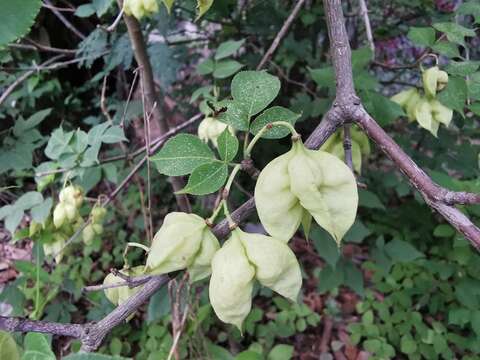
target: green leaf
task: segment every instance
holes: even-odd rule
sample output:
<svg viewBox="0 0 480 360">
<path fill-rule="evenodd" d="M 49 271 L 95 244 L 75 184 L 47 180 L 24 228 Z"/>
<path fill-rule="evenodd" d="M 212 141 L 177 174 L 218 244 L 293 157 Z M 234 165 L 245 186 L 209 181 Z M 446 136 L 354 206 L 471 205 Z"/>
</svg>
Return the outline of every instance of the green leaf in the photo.
<svg viewBox="0 0 480 360">
<path fill-rule="evenodd" d="M 472 15 L 475 19 L 475 23 L 480 23 L 480 3 L 476 0 L 473 0 L 462 3 L 458 8 L 456 12 L 460 15 Z"/>
<path fill-rule="evenodd" d="M 310 74 L 312 78 L 316 83 L 319 87 L 334 88 L 335 86 L 335 76 L 334 72 L 333 67 L 330 66 L 328 67 L 317 69 L 309 69 Z"/>
<path fill-rule="evenodd" d="M 432 50 L 439 53 L 440 54 L 451 58 L 460 57 L 460 54 L 458 49 L 458 45 L 451 43 L 453 42 L 445 41 L 442 41 L 438 42 L 432 46 Z"/>
<path fill-rule="evenodd" d="M 213 344 L 209 342 L 207 345 L 208 353 L 211 358 L 211 359 L 220 360 L 234 360 L 234 357 L 224 348 L 220 346 L 216 345 Z"/>
<path fill-rule="evenodd" d="M 73 151 L 69 145 L 73 137 L 74 133 L 73 131 L 65 133 L 61 127 L 53 131 L 51 135 L 46 148 L 45 149 L 45 155 L 51 159 L 55 160 L 59 159 L 62 154 L 67 153 L 72 153 Z"/>
<path fill-rule="evenodd" d="M 228 167 L 226 164 L 219 162 L 212 162 L 201 165 L 194 169 L 188 180 L 186 187 L 178 192 L 180 194 L 186 193 L 196 195 L 204 195 L 212 193 L 218 190 L 225 184 L 228 174 Z"/>
<path fill-rule="evenodd" d="M 31 213 L 32 219 L 36 222 L 40 224 L 43 224 L 47 219 L 50 213 L 50 211 L 52 207 L 53 201 L 51 197 L 50 197 L 46 199 L 41 203 L 32 207 L 31 209 Z"/>
<path fill-rule="evenodd" d="M 361 47 L 363 48 L 356 49 L 352 51 L 352 68 L 354 73 L 358 72 L 367 67 L 367 65 L 371 62 L 373 58 L 373 54 L 371 49 L 368 47 Z"/>
<path fill-rule="evenodd" d="M 232 55 L 242 46 L 245 41 L 244 39 L 236 41 L 232 40 L 231 40 L 221 43 L 217 49 L 215 55 L 215 60 L 219 60 L 228 57 Z"/>
<path fill-rule="evenodd" d="M 231 134 L 227 127 L 218 138 L 217 143 L 218 141 L 218 149 L 221 159 L 227 163 L 233 160 L 238 152 L 238 148 L 239 144 L 238 140 L 235 136 Z"/>
<path fill-rule="evenodd" d="M 269 105 L 277 96 L 280 90 L 281 85 L 279 79 L 275 76 L 271 75 L 264 71 L 242 71 L 235 75 L 231 84 L 231 91 L 233 99 L 242 106 L 250 117 L 258 113 Z"/>
<path fill-rule="evenodd" d="M 227 107 L 227 110 L 223 112 L 218 116 L 218 120 L 219 120 L 233 127 L 234 129 L 242 131 L 248 131 L 249 127 L 249 118 L 248 114 L 241 104 L 236 103 L 235 101 L 229 100 L 223 100 L 214 107 L 218 110 L 223 107 Z"/>
<path fill-rule="evenodd" d="M 410 27 L 407 37 L 413 42 L 418 45 L 429 47 L 430 47 L 434 44 L 435 40 L 435 31 L 433 28 L 429 27 Z"/>
<path fill-rule="evenodd" d="M 43 202 L 43 197 L 41 193 L 34 191 L 29 191 L 21 196 L 14 204 L 14 207 L 18 209 L 23 211 L 31 208 Z"/>
<path fill-rule="evenodd" d="M 110 144 L 119 142 L 124 141 L 128 141 L 125 136 L 124 133 L 124 129 L 119 126 L 113 126 L 109 128 L 102 134 L 101 139 L 101 141 L 104 143 Z"/>
<path fill-rule="evenodd" d="M 75 135 L 73 139 L 72 147 L 75 153 L 80 154 L 85 151 L 88 145 L 88 136 L 86 132 L 80 129 L 76 129 Z"/>
<path fill-rule="evenodd" d="M 334 239 L 324 230 L 318 226 L 313 226 L 310 237 L 316 250 L 317 254 L 329 264 L 333 268 L 335 267 L 340 257 L 340 253 L 339 248 Z"/>
<path fill-rule="evenodd" d="M 436 237 L 452 237 L 454 234 L 455 236 L 456 231 L 453 227 L 447 224 L 440 224 L 434 229 L 433 234 Z"/>
<path fill-rule="evenodd" d="M 465 103 L 467 99 L 468 94 L 467 85 L 464 79 L 459 77 L 455 77 L 451 76 L 449 80 L 447 87 L 443 90 L 442 90 L 438 96 L 438 100 L 444 105 L 451 109 L 455 110 L 463 116 L 463 111 Z"/>
<path fill-rule="evenodd" d="M 393 261 L 398 262 L 410 262 L 422 257 L 424 257 L 424 254 L 420 252 L 412 245 L 404 241 L 398 239 L 394 239 L 385 245 L 384 249 L 388 255 Z"/>
<path fill-rule="evenodd" d="M 91 145 L 95 145 L 101 143 L 102 139 L 102 136 L 106 130 L 110 125 L 110 123 L 109 122 L 106 122 L 99 124 L 91 128 L 88 133 L 88 144 Z"/>
<path fill-rule="evenodd" d="M 157 167 L 158 171 L 162 174 L 170 176 L 179 176 L 189 174 L 202 164 L 209 163 L 216 159 L 211 149 L 202 141 L 196 136 L 188 134 L 180 134 L 168 140 L 161 150 L 154 156 L 151 159 Z"/>
<path fill-rule="evenodd" d="M 253 121 L 251 125 L 250 132 L 255 135 L 266 125 L 272 122 L 277 121 L 284 121 L 294 125 L 296 121 L 301 117 L 301 114 L 297 114 L 286 108 L 279 106 L 275 106 L 266 110 L 261 114 Z M 290 134 L 290 130 L 283 126 L 275 126 L 265 132 L 262 138 L 275 139 L 282 138 Z"/>
<path fill-rule="evenodd" d="M 344 261 L 343 264 L 345 277 L 344 280 L 344 285 L 349 287 L 362 297 L 364 294 L 364 280 L 362 271 L 351 261 Z"/>
<path fill-rule="evenodd" d="M 27 34 L 33 24 L 42 4 L 41 0 L 23 0 L 19 1 L 5 0 L 0 0 L 0 48 L 9 43 Z"/>
<path fill-rule="evenodd" d="M 244 351 L 240 353 L 235 357 L 235 360 L 263 360 L 263 359 L 262 355 L 256 352 L 252 351 Z"/>
<path fill-rule="evenodd" d="M 201 75 L 206 75 L 212 73 L 215 69 L 215 64 L 213 60 L 211 59 L 206 59 L 206 60 L 198 64 L 196 69 L 198 74 Z"/>
<path fill-rule="evenodd" d="M 74 14 L 76 16 L 81 18 L 85 18 L 90 16 L 94 14 L 95 13 L 95 9 L 91 3 L 87 3 L 89 4 L 84 4 L 79 6 L 76 10 Z"/>
<path fill-rule="evenodd" d="M 472 328 L 478 337 L 480 337 L 480 310 L 473 310 L 471 316 L 471 324 Z"/>
<path fill-rule="evenodd" d="M 92 0 L 92 4 L 95 9 L 96 13 L 99 18 L 105 14 L 113 3 L 113 0 Z"/>
<path fill-rule="evenodd" d="M 455 43 L 465 46 L 464 38 L 467 36 L 469 37 L 473 37 L 476 35 L 474 30 L 466 28 L 456 23 L 450 22 L 445 22 L 441 23 L 436 23 L 432 26 L 439 31 L 445 33 L 447 37 L 447 39 Z"/>
<path fill-rule="evenodd" d="M 15 341 L 12 336 L 8 333 L 3 331 L 0 331 L 0 359 L 11 360 L 20 360 L 20 354 L 17 346 Z"/>
<path fill-rule="evenodd" d="M 445 69 L 450 75 L 463 76 L 465 76 L 473 74 L 480 66 L 480 61 L 460 61 L 462 62 L 451 61 Z"/>
<path fill-rule="evenodd" d="M 209 10 L 212 5 L 214 1 L 215 0 L 197 0 L 197 7 L 196 5 L 197 12 L 197 16 L 195 20 L 196 21 L 198 20 Z"/>
<path fill-rule="evenodd" d="M 388 98 L 378 93 L 371 91 L 361 91 L 360 96 L 366 109 L 369 113 L 381 126 L 385 126 L 389 124 L 396 119 L 404 115 L 405 114 L 401 107 L 396 103 L 392 101 Z"/>
<path fill-rule="evenodd" d="M 409 333 L 408 335 L 406 335 L 402 336 L 400 343 L 400 349 L 403 353 L 408 354 L 412 354 L 416 352 L 417 350 L 417 345 L 415 341 L 411 336 Z"/>
<path fill-rule="evenodd" d="M 38 333 L 28 333 L 25 338 L 24 343 L 24 349 L 25 351 L 22 356 L 21 360 L 56 360 L 56 357 L 52 351 L 49 343 L 45 335 Z"/>
<path fill-rule="evenodd" d="M 276 344 L 269 353 L 267 357 L 267 360 L 288 360 L 292 359 L 294 350 L 293 346 L 284 344 Z"/>
<path fill-rule="evenodd" d="M 14 125 L 13 132 L 16 137 L 20 137 L 23 133 L 35 127 L 39 124 L 51 113 L 52 109 L 50 108 L 48 109 L 41 110 L 30 116 L 26 121 L 21 118 L 16 120 Z"/>
<path fill-rule="evenodd" d="M 215 65 L 215 69 L 213 73 L 213 77 L 215 78 L 222 79 L 226 78 L 234 74 L 240 70 L 244 65 L 235 60 L 223 60 L 221 61 L 216 63 Z"/>
<path fill-rule="evenodd" d="M 385 210 L 386 209 L 385 207 L 380 200 L 377 195 L 374 194 L 374 193 L 364 189 L 359 189 L 358 193 L 359 197 L 359 206 L 369 208 Z"/>
</svg>

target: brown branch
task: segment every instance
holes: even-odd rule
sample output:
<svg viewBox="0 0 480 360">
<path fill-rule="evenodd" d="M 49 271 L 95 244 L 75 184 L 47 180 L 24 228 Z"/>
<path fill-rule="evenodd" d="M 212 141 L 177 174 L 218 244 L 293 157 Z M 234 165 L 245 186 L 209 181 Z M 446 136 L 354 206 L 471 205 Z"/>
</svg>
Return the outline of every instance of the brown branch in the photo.
<svg viewBox="0 0 480 360">
<path fill-rule="evenodd" d="M 135 18 L 124 13 L 123 17 L 126 25 L 136 61 L 139 67 L 143 83 L 143 89 L 145 97 L 145 114 L 151 113 L 154 121 L 158 123 L 160 133 L 163 134 L 168 131 L 168 124 L 162 114 L 161 107 L 160 97 L 156 90 L 153 72 L 140 24 Z M 175 194 L 177 204 L 181 211 L 186 212 L 191 212 L 191 207 L 187 195 L 183 194 Z M 175 192 L 182 189 L 184 185 L 183 180 L 179 177 L 169 177 Z M 122 1 L 118 0 L 118 4 L 122 9 Z"/>
<path fill-rule="evenodd" d="M 71 31 L 76 35 L 83 40 L 87 37 L 77 29 L 74 25 L 70 23 L 60 11 L 55 7 L 53 5 L 49 0 L 44 0 L 44 3 L 49 6 L 46 7 L 51 10 L 58 19 Z"/>
<path fill-rule="evenodd" d="M 262 69 L 273 54 L 277 49 L 281 41 L 284 37 L 288 31 L 292 23 L 306 0 L 298 0 L 294 8 L 282 26 L 280 30 L 277 34 L 270 47 L 265 54 L 257 66 L 256 71 Z"/>
<path fill-rule="evenodd" d="M 8 97 L 16 88 L 18 86 L 24 81 L 34 74 L 37 70 L 37 68 L 32 69 L 27 71 L 16 79 L 13 83 L 9 85 L 5 91 L 0 95 L 0 106 Z M 39 65 L 39 68 L 47 66 L 64 57 L 65 55 L 61 54 L 56 56 L 55 56 L 50 59 Z"/>
<path fill-rule="evenodd" d="M 469 219 L 452 205 L 457 204 L 471 204 L 480 202 L 480 195 L 462 192 L 453 192 L 438 185 L 424 172 L 376 122 L 365 110 L 359 100 L 354 90 L 351 60 L 351 51 L 345 27 L 341 0 L 324 0 L 327 21 L 327 25 L 331 47 L 331 56 L 335 71 L 337 90 L 334 106 L 330 111 L 332 118 L 336 115 L 340 122 L 355 122 L 380 148 L 395 164 L 407 178 L 413 187 L 421 193 L 427 203 L 440 214 L 472 243 L 476 248 L 480 250 L 480 230 Z"/>
<path fill-rule="evenodd" d="M 353 162 L 352 157 L 352 145 L 350 129 L 350 124 L 346 124 L 343 126 L 344 134 L 343 144 L 345 157 L 345 162 L 350 169 L 354 172 Z"/>
</svg>

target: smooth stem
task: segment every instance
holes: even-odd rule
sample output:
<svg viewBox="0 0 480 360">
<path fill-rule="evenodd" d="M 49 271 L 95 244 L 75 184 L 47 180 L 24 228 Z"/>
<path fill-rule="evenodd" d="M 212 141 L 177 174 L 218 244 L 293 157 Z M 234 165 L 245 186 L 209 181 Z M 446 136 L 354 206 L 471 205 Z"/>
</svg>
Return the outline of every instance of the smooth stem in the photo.
<svg viewBox="0 0 480 360">
<path fill-rule="evenodd" d="M 257 141 L 262 137 L 264 133 L 271 129 L 274 126 L 283 126 L 287 128 L 288 128 L 292 135 L 292 137 L 299 137 L 299 135 L 296 131 L 294 127 L 289 123 L 284 121 L 276 121 L 265 125 L 254 137 L 248 146 L 244 153 L 244 158 L 249 158 L 252 150 Z"/>
<path fill-rule="evenodd" d="M 150 250 L 151 249 L 146 246 L 142 244 L 134 242 L 128 242 L 123 254 L 124 264 L 125 264 L 125 268 L 129 268 L 128 260 L 127 257 L 128 251 L 130 247 L 135 247 L 143 249 L 147 254 L 148 254 Z"/>
<path fill-rule="evenodd" d="M 222 199 L 214 210 L 211 216 L 207 219 L 207 223 L 209 224 L 213 224 L 216 218 L 220 212 L 223 207 L 223 204 L 224 200 Z"/>
<path fill-rule="evenodd" d="M 225 215 L 230 228 L 235 228 L 237 225 L 233 220 L 230 213 L 228 208 L 227 201 L 225 200 L 223 200 L 223 206 Z"/>
<path fill-rule="evenodd" d="M 227 195 L 230 191 L 230 189 L 236 175 L 241 168 L 241 166 L 242 165 L 238 164 L 233 168 L 232 172 L 231 172 L 226 184 L 224 190 Z"/>
</svg>

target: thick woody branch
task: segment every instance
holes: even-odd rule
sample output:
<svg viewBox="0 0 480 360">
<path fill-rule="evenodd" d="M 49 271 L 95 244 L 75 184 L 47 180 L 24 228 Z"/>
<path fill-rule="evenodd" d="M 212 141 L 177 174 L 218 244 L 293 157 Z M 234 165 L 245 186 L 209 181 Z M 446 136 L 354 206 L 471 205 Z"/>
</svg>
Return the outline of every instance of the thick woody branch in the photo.
<svg viewBox="0 0 480 360">
<path fill-rule="evenodd" d="M 480 195 L 463 192 L 454 192 L 444 188 L 435 183 L 400 147 L 377 123 L 365 110 L 355 94 L 350 56 L 351 52 L 345 27 L 341 0 L 324 0 L 329 35 L 331 46 L 331 56 L 335 71 L 337 87 L 336 101 L 331 111 L 340 116 L 344 121 L 352 121 L 358 124 L 366 133 L 395 164 L 398 168 L 407 178 L 413 187 L 419 191 L 431 208 L 435 209 L 439 213 L 471 242 L 476 248 L 480 250 L 480 230 L 469 219 L 452 205 L 457 204 L 471 204 L 480 202 Z"/>
</svg>

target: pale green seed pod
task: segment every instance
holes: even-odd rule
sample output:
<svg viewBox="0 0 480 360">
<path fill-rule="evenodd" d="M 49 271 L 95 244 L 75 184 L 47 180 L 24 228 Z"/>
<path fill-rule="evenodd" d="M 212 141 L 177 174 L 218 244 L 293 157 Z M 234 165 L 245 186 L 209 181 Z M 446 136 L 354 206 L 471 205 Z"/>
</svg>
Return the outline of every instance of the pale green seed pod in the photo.
<svg viewBox="0 0 480 360">
<path fill-rule="evenodd" d="M 91 212 L 92 222 L 95 223 L 101 224 L 102 223 L 107 212 L 107 211 L 104 207 L 98 206 L 94 206 L 94 207 Z"/>
<path fill-rule="evenodd" d="M 433 119 L 438 122 L 443 124 L 448 127 L 450 124 L 453 117 L 453 110 L 445 106 L 437 100 L 431 100 L 430 103 Z"/>
<path fill-rule="evenodd" d="M 420 126 L 429 131 L 436 137 L 439 126 L 439 123 L 433 119 L 432 110 L 430 103 L 427 99 L 423 99 L 419 101 L 415 109 L 415 116 Z"/>
<path fill-rule="evenodd" d="M 238 235 L 238 231 L 233 231 L 230 238 L 224 244 L 221 249 L 217 251 L 212 261 L 212 274 L 209 286 L 209 292 L 210 302 L 217 316 L 224 322 L 233 324 L 241 330 L 243 321 L 249 313 L 251 308 L 253 284 L 255 269 L 250 263 L 246 256 L 245 250 Z"/>
<path fill-rule="evenodd" d="M 85 245 L 91 245 L 92 242 L 95 236 L 95 232 L 93 228 L 92 224 L 88 224 L 82 231 L 82 238 Z"/>
<path fill-rule="evenodd" d="M 63 250 L 65 246 L 66 241 L 66 237 L 59 233 L 55 233 L 54 236 L 54 241 L 50 243 L 47 243 L 43 244 L 44 255 L 48 256 L 57 254 L 55 258 L 56 263 L 60 263 L 63 258 Z"/>
<path fill-rule="evenodd" d="M 36 233 L 42 229 L 42 225 L 32 220 L 30 223 L 29 228 L 29 237 L 31 237 L 35 235 Z"/>
<path fill-rule="evenodd" d="M 234 230 L 240 239 L 245 250 L 248 259 L 255 268 L 255 278 L 263 285 L 296 303 L 302 283 L 302 278 L 299 264 L 293 252 L 286 243 L 272 237 L 258 234 L 246 233 L 239 229 Z"/>
<path fill-rule="evenodd" d="M 207 226 L 204 219 L 194 214 L 189 214 L 178 212 L 173 212 L 166 216 L 163 224 L 154 237 L 150 251 L 147 258 L 146 265 L 148 271 L 157 274 L 167 273 L 187 268 L 194 262 L 196 256 L 201 248 L 202 241 L 205 234 L 204 230 Z"/>
<path fill-rule="evenodd" d="M 105 295 L 110 302 L 115 305 L 118 305 L 119 293 L 119 287 L 115 287 L 111 288 L 108 288 L 104 289 L 104 291 Z M 120 283 L 125 280 L 123 280 L 112 273 L 109 273 L 105 278 L 103 282 L 103 285 L 113 285 L 119 283 Z"/>
<path fill-rule="evenodd" d="M 410 98 L 407 102 L 405 108 L 406 113 L 409 120 L 414 122 L 416 118 L 415 111 L 417 105 L 422 99 L 422 98 L 418 92 L 416 91 Z"/>
<path fill-rule="evenodd" d="M 298 198 L 302 207 L 309 211 L 317 223 L 319 225 L 332 235 L 338 244 L 355 220 L 358 203 L 358 195 L 356 181 L 352 171 L 340 160 L 336 157 L 323 151 L 315 151 L 307 149 L 300 140 L 293 143 L 292 150 L 295 154 L 288 164 L 288 172 L 290 179 L 290 192 Z"/>
<path fill-rule="evenodd" d="M 258 215 L 262 224 L 268 233 L 272 236 L 287 242 L 294 234 L 300 225 L 303 215 L 303 209 L 298 199 L 290 190 L 290 177 L 288 171 L 288 165 L 294 154 L 292 150 L 276 158 L 266 165 L 259 175 L 255 188 L 255 201 Z"/>
<path fill-rule="evenodd" d="M 59 194 L 59 201 L 65 203 L 74 203 L 75 193 L 75 186 L 74 188 L 73 184 L 62 189 Z"/>
<path fill-rule="evenodd" d="M 77 209 L 73 203 L 69 203 L 65 202 L 63 204 L 67 219 L 70 221 L 74 221 L 76 218 L 78 213 Z"/>
<path fill-rule="evenodd" d="M 438 66 L 435 66 L 423 71 L 422 76 L 423 84 L 425 92 L 428 97 L 433 98 L 436 96 L 436 92 L 444 88 L 448 82 L 448 74 L 444 71 L 439 70 Z"/>
<path fill-rule="evenodd" d="M 353 167 L 355 171 L 359 174 L 361 174 L 362 158 L 362 154 L 358 143 L 352 139 L 351 144 L 351 150 Z M 343 142 L 340 142 L 335 145 L 330 153 L 338 158 L 343 161 L 345 161 L 345 152 Z"/>
<path fill-rule="evenodd" d="M 371 152 L 370 142 L 368 137 L 364 132 L 360 130 L 359 130 L 356 126 L 351 128 L 351 135 L 352 141 L 356 142 L 359 145 L 361 154 L 364 155 L 369 155 Z"/>
<path fill-rule="evenodd" d="M 409 88 L 411 89 L 404 90 L 392 96 L 390 99 L 400 105 L 401 107 L 405 107 L 410 99 L 411 99 L 411 97 L 418 93 L 416 89 L 414 88 Z"/>
<path fill-rule="evenodd" d="M 67 215 L 64 203 L 60 202 L 61 203 L 57 204 L 54 210 L 53 215 L 53 221 L 55 228 L 60 228 L 63 224 L 67 218 Z"/>
<path fill-rule="evenodd" d="M 158 6 L 157 0 L 143 0 L 143 6 L 146 12 L 150 13 L 150 14 L 158 12 L 159 9 Z"/>
<path fill-rule="evenodd" d="M 207 226 L 203 231 L 201 244 L 200 249 L 197 254 L 196 254 L 192 264 L 188 267 L 189 279 L 191 283 L 198 281 L 207 277 L 211 274 L 211 262 L 213 257 L 220 247 L 220 245 L 217 239 L 213 234 Z"/>
<path fill-rule="evenodd" d="M 95 234 L 100 235 L 103 233 L 103 229 L 104 230 L 102 225 L 100 224 L 94 224 L 96 223 L 92 224 L 92 228 Z"/>
<path fill-rule="evenodd" d="M 214 146 L 218 147 L 217 141 L 219 137 L 227 127 L 232 135 L 234 135 L 234 131 L 231 127 L 224 123 L 212 117 L 207 117 L 199 124 L 198 131 L 198 136 L 202 141 L 206 142 L 211 141 Z"/>
</svg>

